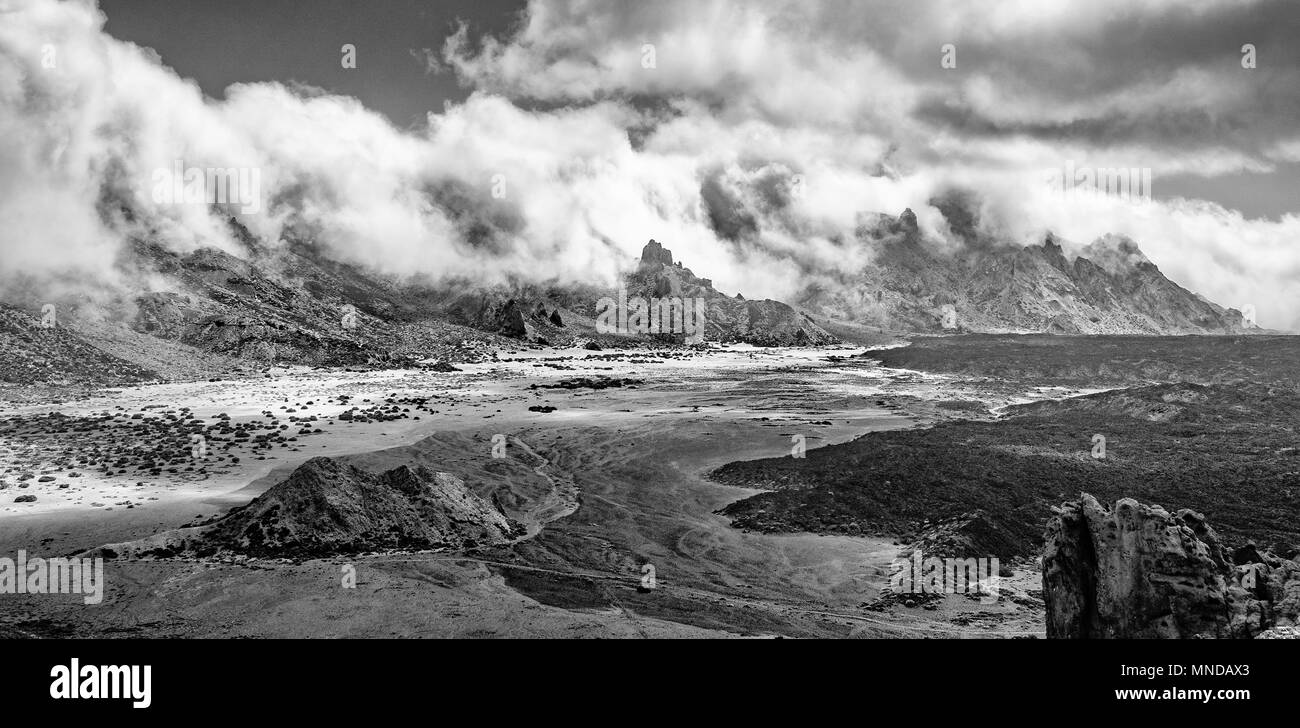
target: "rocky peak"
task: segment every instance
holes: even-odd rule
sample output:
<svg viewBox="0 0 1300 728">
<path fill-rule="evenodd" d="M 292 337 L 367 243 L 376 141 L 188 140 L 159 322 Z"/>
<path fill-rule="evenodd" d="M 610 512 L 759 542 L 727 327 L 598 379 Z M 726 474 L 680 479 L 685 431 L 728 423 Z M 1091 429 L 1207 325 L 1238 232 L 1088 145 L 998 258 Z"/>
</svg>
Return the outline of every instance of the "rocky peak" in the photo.
<svg viewBox="0 0 1300 728">
<path fill-rule="evenodd" d="M 711 279 L 698 276 L 679 261 L 674 262 L 672 252 L 653 239 L 643 249 L 638 270 L 628 273 L 625 283 L 628 295 L 651 299 L 680 297 L 705 301 L 704 333 L 705 339 L 723 342 L 744 342 L 764 346 L 820 345 L 835 342 L 835 337 L 785 303 L 769 300 L 748 300 L 740 296 L 732 297 L 715 290 Z"/>
<path fill-rule="evenodd" d="M 1131 239 L 1125 236 L 1109 234 L 1098 239 L 1084 248 L 1081 257 L 1087 258 L 1111 275 L 1125 276 L 1145 265 L 1154 267 L 1150 260 L 1144 255 L 1137 244 Z"/>
<path fill-rule="evenodd" d="M 918 223 L 916 215 L 911 208 L 906 208 L 900 215 L 897 222 L 898 228 L 901 232 L 908 234 L 917 232 L 918 228 Z"/>
<path fill-rule="evenodd" d="M 1053 233 L 1048 232 L 1044 240 L 1042 248 L 1042 255 L 1052 266 L 1063 272 L 1069 272 L 1071 267 L 1066 259 L 1059 239 Z"/>
<path fill-rule="evenodd" d="M 1043 247 L 1048 251 L 1059 255 L 1063 249 L 1060 244 L 1060 240 L 1053 232 L 1048 231 L 1044 239 Z"/>
<path fill-rule="evenodd" d="M 673 266 L 673 259 L 672 252 L 653 239 L 652 239 L 644 246 L 641 257 L 641 267 Z"/>
</svg>

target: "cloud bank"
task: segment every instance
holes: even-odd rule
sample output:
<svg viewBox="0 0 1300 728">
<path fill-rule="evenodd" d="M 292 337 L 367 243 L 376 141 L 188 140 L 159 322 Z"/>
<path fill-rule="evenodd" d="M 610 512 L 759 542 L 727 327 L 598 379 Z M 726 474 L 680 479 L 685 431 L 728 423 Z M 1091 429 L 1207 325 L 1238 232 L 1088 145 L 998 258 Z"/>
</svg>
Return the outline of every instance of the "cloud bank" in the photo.
<svg viewBox="0 0 1300 728">
<path fill-rule="evenodd" d="M 1168 198 L 1137 205 L 1114 197 L 1085 198 L 1057 195 L 1043 184 L 1044 171 L 1065 166 L 1151 168 L 1158 199 L 1161 175 L 1190 174 L 1213 179 L 1240 172 L 1268 173 L 1300 158 L 1295 122 L 1300 103 L 1300 49 L 1286 37 L 1298 11 L 1272 0 L 1101 0 L 1089 4 L 1038 0 L 978 7 L 954 0 L 908 3 L 675 0 L 655 3 L 533 0 L 512 36 L 475 39 L 467 27 L 445 39 L 438 59 L 412 58 L 433 72 L 452 73 L 470 90 L 467 100 L 431 111 L 424 128 L 405 132 L 351 98 L 279 83 L 235 84 L 219 99 L 207 98 L 150 51 L 105 35 L 103 15 L 89 2 L 0 0 L 0 282 L 19 274 L 105 279 L 120 248 L 133 238 L 155 239 L 181 252 L 205 245 L 236 251 L 226 218 L 234 217 L 270 246 L 290 237 L 310 237 L 335 257 L 393 274 L 609 283 L 648 238 L 656 238 L 724 291 L 789 299 L 803 286 L 870 263 L 871 251 L 854 236 L 864 213 L 915 210 L 923 230 L 957 245 L 931 198 L 957 186 L 979 194 L 982 224 L 1010 244 L 1037 243 L 1048 230 L 1082 244 L 1108 233 L 1128 235 L 1170 278 L 1226 306 L 1254 305 L 1263 326 L 1297 329 L 1298 217 L 1259 221 L 1209 202 Z M 153 173 L 179 160 L 198 168 L 256 168 L 265 202 L 255 215 L 230 205 L 165 204 L 153 199 Z M 1258 66 L 1243 69 L 1241 46 L 1255 46 Z M 952 43 L 955 67 L 943 67 L 943 45 Z"/>
</svg>

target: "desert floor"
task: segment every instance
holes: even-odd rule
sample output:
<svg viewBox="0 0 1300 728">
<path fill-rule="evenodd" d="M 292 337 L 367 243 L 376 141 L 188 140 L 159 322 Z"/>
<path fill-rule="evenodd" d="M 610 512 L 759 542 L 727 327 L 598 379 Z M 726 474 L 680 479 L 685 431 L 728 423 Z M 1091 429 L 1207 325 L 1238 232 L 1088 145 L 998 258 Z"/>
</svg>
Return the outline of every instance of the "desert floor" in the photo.
<svg viewBox="0 0 1300 728">
<path fill-rule="evenodd" d="M 32 419 L 57 411 L 74 422 L 110 411 L 179 411 L 207 423 L 223 412 L 233 424 L 293 412 L 321 430 L 240 457 L 239 463 L 199 461 L 182 473 L 150 478 L 80 469 L 74 478 L 59 466 L 77 440 L 55 435 L 0 439 L 0 473 L 49 474 L 0 491 L 0 555 L 54 556 L 145 536 L 219 515 L 255 497 L 308 458 L 328 454 L 374 470 L 415 462 L 458 475 L 483 495 L 492 494 L 529 527 L 529 536 L 510 546 L 467 551 L 361 555 L 309 561 L 232 559 L 108 561 L 104 602 L 86 606 L 79 595 L 0 595 L 0 634 L 38 636 L 222 637 L 691 637 L 696 636 L 1033 637 L 1043 630 L 1038 577 L 1031 564 L 1020 564 L 994 605 L 963 595 L 867 608 L 879 595 L 900 545 L 887 539 L 803 534 L 774 535 L 739 531 L 714 511 L 755 491 L 711 483 L 706 473 L 726 462 L 791 453 L 793 435 L 802 435 L 809 449 L 884 429 L 917 427 L 971 408 L 943 406 L 962 401 L 987 414 L 1007 404 L 1076 393 L 1063 389 L 1018 391 L 990 382 L 882 368 L 850 356 L 861 350 L 789 350 L 728 347 L 704 353 L 523 351 L 455 372 L 277 370 L 269 377 L 134 387 L 70 401 L 5 406 L 4 418 Z M 641 380 L 627 387 L 545 388 L 562 380 L 598 376 Z M 351 407 L 384 409 L 391 418 L 365 422 L 339 420 Z M 493 457 L 493 437 L 506 440 L 505 457 Z M 654 568 L 653 589 L 642 584 L 646 563 Z M 38 496 L 36 503 L 11 502 L 24 492 Z M 344 576 L 354 570 L 357 586 L 344 589 Z"/>
</svg>

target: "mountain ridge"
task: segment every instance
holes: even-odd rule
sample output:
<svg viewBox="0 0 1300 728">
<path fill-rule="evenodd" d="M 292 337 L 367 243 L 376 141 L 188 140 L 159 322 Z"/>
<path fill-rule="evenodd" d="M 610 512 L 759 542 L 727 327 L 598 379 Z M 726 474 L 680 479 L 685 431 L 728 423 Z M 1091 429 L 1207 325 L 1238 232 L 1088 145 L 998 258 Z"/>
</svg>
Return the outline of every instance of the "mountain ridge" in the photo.
<svg viewBox="0 0 1300 728">
<path fill-rule="evenodd" d="M 865 216 L 857 231 L 858 244 L 871 247 L 873 261 L 861 270 L 841 275 L 834 286 L 808 287 L 790 303 L 720 293 L 709 278 L 696 274 L 659 241 L 651 239 L 616 285 L 518 282 L 485 286 L 466 279 L 432 282 L 384 276 L 329 257 L 310 240 L 291 237 L 272 250 L 232 219 L 230 227 L 242 249 L 233 253 L 206 247 L 180 254 L 155 241 L 135 240 L 117 262 L 126 279 L 149 282 L 131 294 L 77 294 L 42 302 L 28 290 L 2 301 L 0 381 L 16 384 L 39 382 L 104 383 L 219 376 L 287 364 L 328 367 L 395 366 L 485 360 L 499 351 L 544 346 L 603 348 L 693 344 L 680 332 L 602 331 L 597 321 L 599 301 L 621 294 L 651 300 L 678 297 L 703 302 L 703 342 L 783 346 L 824 346 L 841 342 L 877 343 L 894 336 L 945 333 L 1145 334 L 1150 335 L 1268 333 L 1248 323 L 1240 312 L 1217 305 L 1169 280 L 1131 238 L 1108 234 L 1068 255 L 1059 238 L 1049 232 L 1039 245 L 1011 246 L 982 230 L 971 205 L 959 199 L 935 202 L 961 246 L 955 250 L 923 234 L 913 211 Z M 44 331 L 39 312 L 51 302 L 59 313 L 53 331 Z"/>
<path fill-rule="evenodd" d="M 798 299 L 801 306 L 831 319 L 854 321 L 886 331 L 917 333 L 972 333 L 1139 334 L 1163 335 L 1265 333 L 1245 320 L 1240 312 L 1213 303 L 1166 278 L 1129 237 L 1105 235 L 1068 257 L 1059 237 L 1049 232 L 1040 244 L 1021 246 L 1001 243 L 980 231 L 968 210 L 940 207 L 955 236 L 964 244 L 954 252 L 925 237 L 910 207 L 896 217 L 880 215 L 866 221 L 858 230 L 858 238 L 877 252 L 871 265 L 846 279 L 838 290 L 808 290 Z"/>
</svg>

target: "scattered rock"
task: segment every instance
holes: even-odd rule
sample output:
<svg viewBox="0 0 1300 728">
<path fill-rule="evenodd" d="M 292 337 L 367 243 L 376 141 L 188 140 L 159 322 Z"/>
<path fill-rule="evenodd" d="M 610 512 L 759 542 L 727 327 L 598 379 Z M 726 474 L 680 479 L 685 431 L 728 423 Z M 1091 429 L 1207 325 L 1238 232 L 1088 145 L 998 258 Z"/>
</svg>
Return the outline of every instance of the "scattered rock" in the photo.
<svg viewBox="0 0 1300 728">
<path fill-rule="evenodd" d="M 630 386 L 643 383 L 643 380 L 628 378 L 614 378 L 601 375 L 594 377 L 578 377 L 561 380 L 554 384 L 530 384 L 528 389 L 590 389 L 599 390 L 607 388 Z"/>
</svg>

